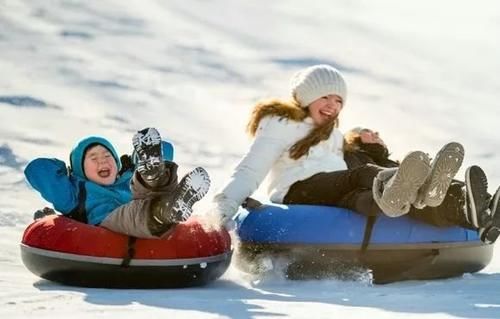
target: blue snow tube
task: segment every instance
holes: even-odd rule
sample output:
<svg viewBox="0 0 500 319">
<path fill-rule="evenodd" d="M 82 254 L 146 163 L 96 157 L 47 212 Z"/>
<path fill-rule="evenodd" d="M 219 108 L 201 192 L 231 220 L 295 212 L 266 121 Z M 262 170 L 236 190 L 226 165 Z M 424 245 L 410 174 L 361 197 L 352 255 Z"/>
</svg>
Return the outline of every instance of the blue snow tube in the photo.
<svg viewBox="0 0 500 319">
<path fill-rule="evenodd" d="M 245 262 L 257 261 L 259 257 L 268 256 L 287 258 L 290 262 L 287 271 L 288 277 L 299 279 L 319 278 L 338 275 L 339 269 L 348 269 L 357 266 L 371 269 L 374 282 L 383 283 L 411 279 L 428 279 L 458 276 L 468 272 L 476 272 L 484 268 L 492 259 L 493 246 L 482 244 L 476 231 L 456 227 L 438 228 L 407 217 L 391 218 L 381 215 L 377 217 L 367 237 L 366 228 L 368 219 L 364 216 L 345 209 L 325 206 L 299 205 L 283 205 L 269 204 L 259 208 L 240 211 L 236 218 L 238 234 L 240 238 L 240 252 Z"/>
</svg>

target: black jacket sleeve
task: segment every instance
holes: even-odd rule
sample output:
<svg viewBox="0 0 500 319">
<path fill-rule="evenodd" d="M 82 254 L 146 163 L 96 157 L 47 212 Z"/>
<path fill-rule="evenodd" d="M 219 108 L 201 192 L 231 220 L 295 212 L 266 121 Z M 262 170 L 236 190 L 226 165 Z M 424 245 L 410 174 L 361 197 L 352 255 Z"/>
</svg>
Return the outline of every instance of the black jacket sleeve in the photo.
<svg viewBox="0 0 500 319">
<path fill-rule="evenodd" d="M 350 151 L 344 151 L 344 159 L 346 162 L 349 169 L 351 169 L 367 164 L 372 164 L 377 165 L 383 167 L 395 167 L 399 166 L 399 163 L 390 159 L 388 149 L 384 146 L 380 144 L 362 144 L 359 149 Z"/>
</svg>

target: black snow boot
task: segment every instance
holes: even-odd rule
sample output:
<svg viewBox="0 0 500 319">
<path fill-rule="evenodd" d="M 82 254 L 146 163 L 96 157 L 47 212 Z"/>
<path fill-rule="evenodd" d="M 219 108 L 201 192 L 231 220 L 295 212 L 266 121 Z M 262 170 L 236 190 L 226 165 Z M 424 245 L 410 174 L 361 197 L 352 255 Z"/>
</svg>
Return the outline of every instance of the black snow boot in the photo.
<svg viewBox="0 0 500 319">
<path fill-rule="evenodd" d="M 491 196 L 487 193 L 488 184 L 486 176 L 483 170 L 478 166 L 472 166 L 467 169 L 465 175 L 465 182 L 466 192 L 465 196 L 466 200 L 466 218 L 468 223 L 472 226 L 477 229 L 483 228 L 490 223 L 491 219 L 489 207 Z"/>
<path fill-rule="evenodd" d="M 167 196 L 163 196 L 156 198 L 152 205 L 152 218 L 160 224 L 176 224 L 187 220 L 192 215 L 192 206 L 198 201 L 204 197 L 210 186 L 210 179 L 208 174 L 203 168 L 198 167 L 183 177 L 175 189 L 173 193 Z"/>
<path fill-rule="evenodd" d="M 482 241 L 488 244 L 492 244 L 496 241 L 500 234 L 500 187 L 499 187 L 492 198 L 490 204 L 491 216 L 491 224 L 485 228 L 480 233 Z"/>
<path fill-rule="evenodd" d="M 145 128 L 134 135 L 132 140 L 134 149 L 138 159 L 137 166 L 137 170 L 143 179 L 150 184 L 159 179 L 164 170 L 163 155 L 161 137 L 158 131 L 154 128 Z"/>
</svg>

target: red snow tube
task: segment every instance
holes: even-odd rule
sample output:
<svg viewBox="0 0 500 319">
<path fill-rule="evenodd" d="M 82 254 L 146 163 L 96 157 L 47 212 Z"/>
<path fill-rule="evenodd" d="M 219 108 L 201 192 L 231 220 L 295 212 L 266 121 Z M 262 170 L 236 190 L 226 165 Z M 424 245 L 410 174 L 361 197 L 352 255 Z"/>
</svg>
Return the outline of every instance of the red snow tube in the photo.
<svg viewBox="0 0 500 319">
<path fill-rule="evenodd" d="M 178 225 L 168 238 L 160 239 L 138 239 L 134 242 L 130 237 L 110 231 L 104 228 L 81 223 L 72 219 L 58 215 L 51 215 L 37 220 L 27 227 L 24 233 L 21 246 L 22 260 L 26 267 L 35 274 L 43 278 L 68 285 L 91 287 L 128 288 L 156 288 L 179 287 L 202 285 L 219 278 L 226 270 L 231 260 L 232 253 L 230 235 L 224 230 L 207 230 L 194 218 Z"/>
</svg>

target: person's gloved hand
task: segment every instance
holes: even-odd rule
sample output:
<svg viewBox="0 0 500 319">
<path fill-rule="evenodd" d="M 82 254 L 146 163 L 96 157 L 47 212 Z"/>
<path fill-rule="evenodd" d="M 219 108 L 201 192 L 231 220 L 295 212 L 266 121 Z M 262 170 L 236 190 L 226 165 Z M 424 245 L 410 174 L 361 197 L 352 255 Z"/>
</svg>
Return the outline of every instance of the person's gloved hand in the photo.
<svg viewBox="0 0 500 319">
<path fill-rule="evenodd" d="M 243 207 L 243 208 L 256 210 L 262 207 L 263 205 L 261 202 L 253 198 L 249 197 L 247 197 L 241 206 Z"/>
<path fill-rule="evenodd" d="M 215 196 L 212 207 L 209 212 L 210 215 L 215 215 L 219 224 L 228 230 L 232 230 L 235 228 L 236 224 L 232 217 L 237 213 L 239 204 L 229 199 L 222 194 L 219 195 Z"/>
</svg>

